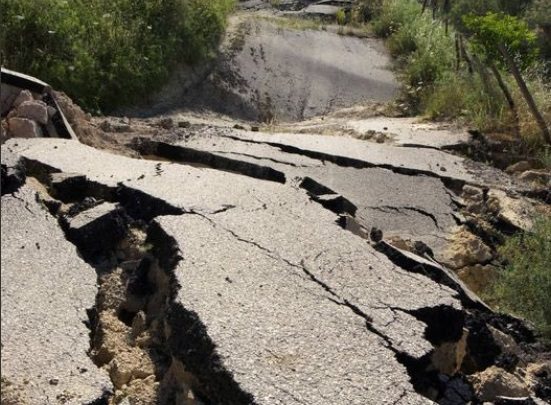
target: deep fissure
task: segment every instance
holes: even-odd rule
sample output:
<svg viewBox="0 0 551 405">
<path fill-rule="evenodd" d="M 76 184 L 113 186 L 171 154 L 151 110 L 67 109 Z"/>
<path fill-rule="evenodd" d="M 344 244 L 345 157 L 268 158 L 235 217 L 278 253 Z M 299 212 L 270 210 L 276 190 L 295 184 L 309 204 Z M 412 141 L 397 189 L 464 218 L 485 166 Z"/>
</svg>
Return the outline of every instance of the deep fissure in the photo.
<svg viewBox="0 0 551 405">
<path fill-rule="evenodd" d="M 174 270 L 181 258 L 177 244 L 155 221 L 156 216 L 191 214 L 139 191 L 123 186 L 112 188 L 101 185 L 100 192 L 94 188 L 99 185 L 83 176 L 71 175 L 51 182 L 50 178 L 60 172 L 38 162 L 24 160 L 27 176 L 41 179 L 49 195 L 42 195 L 42 202 L 58 220 L 68 239 L 74 243 L 85 260 L 96 270 L 100 287 L 96 299 L 96 306 L 88 310 L 91 345 L 89 354 L 98 367 L 109 365 L 109 373 L 116 391 L 104 397 L 104 403 L 116 404 L 126 396 L 152 394 L 151 403 L 170 404 L 208 404 L 230 399 L 236 403 L 254 403 L 251 395 L 243 391 L 225 368 L 217 354 L 204 326 L 198 316 L 174 300 L 180 287 L 174 275 Z M 89 229 L 95 239 L 81 238 L 70 230 L 72 216 L 77 216 L 106 202 L 118 204 L 102 219 L 103 225 Z M 119 235 L 99 250 L 93 246 L 109 227 L 108 234 Z M 109 345 L 122 339 L 129 344 L 110 350 Z M 233 208 L 227 205 L 222 211 Z M 183 332 L 174 335 L 173 330 Z M 137 360 L 139 367 L 133 368 Z"/>
</svg>

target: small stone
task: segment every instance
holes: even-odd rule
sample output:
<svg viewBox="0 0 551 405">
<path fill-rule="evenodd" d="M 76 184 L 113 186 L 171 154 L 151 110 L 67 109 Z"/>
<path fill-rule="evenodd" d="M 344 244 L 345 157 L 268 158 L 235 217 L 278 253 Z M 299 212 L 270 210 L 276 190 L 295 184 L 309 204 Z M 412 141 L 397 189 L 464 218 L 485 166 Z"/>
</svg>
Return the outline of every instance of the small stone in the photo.
<svg viewBox="0 0 551 405">
<path fill-rule="evenodd" d="M 381 133 L 377 135 L 375 139 L 377 143 L 384 143 L 386 139 L 386 135 Z"/>
<path fill-rule="evenodd" d="M 42 101 L 34 100 L 32 101 L 25 101 L 18 106 L 16 111 L 17 117 L 30 119 L 35 121 L 41 124 L 47 124 L 48 120 L 48 112 L 46 104 Z"/>
<path fill-rule="evenodd" d="M 383 238 L 383 232 L 379 229 L 375 227 L 372 227 L 370 233 L 370 239 L 374 242 L 380 242 Z"/>
<path fill-rule="evenodd" d="M 35 121 L 25 118 L 13 117 L 8 119 L 8 137 L 33 138 L 41 137 L 43 133 Z"/>
<path fill-rule="evenodd" d="M 533 165 L 528 161 L 520 161 L 516 163 L 509 166 L 505 169 L 506 173 L 511 174 L 522 172 L 529 170 L 533 168 Z"/>
<path fill-rule="evenodd" d="M 158 125 L 164 129 L 170 129 L 174 127 L 174 122 L 172 118 L 166 117 L 168 118 L 163 118 L 158 121 Z"/>
<path fill-rule="evenodd" d="M 31 101 L 35 100 L 34 99 L 31 92 L 28 90 L 22 90 L 16 98 L 13 103 L 13 107 L 17 108 L 20 105 L 24 102 Z"/>
<path fill-rule="evenodd" d="M 99 125 L 100 129 L 106 132 L 110 132 L 114 131 L 112 129 L 111 123 L 109 121 L 105 120 L 106 121 L 102 121 Z"/>
<path fill-rule="evenodd" d="M 191 125 L 192 124 L 188 121 L 182 121 L 178 122 L 178 127 L 181 128 L 189 128 Z"/>
<path fill-rule="evenodd" d="M 260 129 L 259 126 L 251 126 L 251 131 L 254 132 L 259 132 Z"/>
<path fill-rule="evenodd" d="M 442 166 L 441 168 L 440 166 L 440 170 L 443 172 L 446 172 L 448 170 L 446 168 Z"/>
<path fill-rule="evenodd" d="M 245 127 L 239 124 L 235 124 L 233 127 L 233 129 L 241 130 L 245 130 Z"/>
<path fill-rule="evenodd" d="M 52 385 L 58 385 L 59 381 L 59 379 L 55 378 L 53 378 L 49 380 L 49 384 Z"/>
</svg>

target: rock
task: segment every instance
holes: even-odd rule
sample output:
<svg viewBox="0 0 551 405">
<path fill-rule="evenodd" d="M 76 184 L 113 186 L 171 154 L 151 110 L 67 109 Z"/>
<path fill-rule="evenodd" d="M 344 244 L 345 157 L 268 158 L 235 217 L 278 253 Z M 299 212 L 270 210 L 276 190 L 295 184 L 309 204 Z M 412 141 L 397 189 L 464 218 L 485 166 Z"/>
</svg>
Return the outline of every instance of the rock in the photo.
<svg viewBox="0 0 551 405">
<path fill-rule="evenodd" d="M 101 121 L 100 125 L 100 129 L 106 132 L 113 132 L 120 133 L 129 132 L 131 131 L 131 127 L 128 123 L 122 122 L 112 122 L 110 121 L 106 120 L 102 122 Z"/>
<path fill-rule="evenodd" d="M 498 190 L 490 190 L 488 194 L 487 206 L 490 212 L 497 216 L 498 219 L 511 226 L 520 230 L 527 231 L 531 229 L 533 225 L 532 219 L 535 215 L 535 210 L 533 206 L 528 200 L 519 197 L 515 198 L 508 195 L 504 191 Z"/>
<path fill-rule="evenodd" d="M 235 124 L 233 127 L 235 129 L 240 130 L 244 130 L 247 129 L 243 126 L 239 124 Z"/>
<path fill-rule="evenodd" d="M 16 112 L 17 117 L 30 119 L 44 125 L 48 123 L 48 112 L 46 104 L 42 101 L 36 100 L 31 101 L 24 101 L 17 107 Z"/>
<path fill-rule="evenodd" d="M 158 121 L 158 126 L 162 127 L 164 129 L 170 129 L 174 127 L 174 122 L 172 118 L 168 117 L 164 118 L 163 118 Z"/>
<path fill-rule="evenodd" d="M 529 170 L 522 173 L 519 177 L 519 179 L 529 182 L 533 182 L 543 184 L 549 184 L 551 181 L 551 172 L 547 170 Z"/>
<path fill-rule="evenodd" d="M 47 110 L 48 116 L 50 119 L 56 115 L 57 113 L 57 109 L 51 106 L 47 106 Z"/>
<path fill-rule="evenodd" d="M 384 143 L 386 139 L 386 135 L 381 133 L 377 135 L 375 139 L 377 143 Z"/>
<path fill-rule="evenodd" d="M 254 132 L 259 132 L 260 129 L 259 126 L 251 126 L 251 131 Z"/>
<path fill-rule="evenodd" d="M 450 267 L 454 269 L 458 269 L 473 265 L 487 263 L 493 259 L 493 254 L 491 249 L 478 237 L 465 229 L 463 229 L 453 235 L 452 242 L 445 253 L 445 263 Z"/>
<path fill-rule="evenodd" d="M 8 119 L 8 137 L 29 138 L 37 138 L 42 136 L 42 131 L 37 124 L 37 123 L 32 120 L 25 118 L 13 117 Z"/>
<path fill-rule="evenodd" d="M 182 121 L 178 122 L 178 127 L 181 128 L 189 128 L 191 125 L 192 124 L 188 121 Z"/>
<path fill-rule="evenodd" d="M 505 169 L 506 173 L 511 174 L 522 172 L 529 170 L 533 168 L 533 164 L 528 161 L 520 161 L 516 163 L 509 166 Z"/>
<path fill-rule="evenodd" d="M 374 242 L 376 243 L 381 241 L 383 238 L 383 232 L 379 229 L 375 227 L 373 227 L 370 232 L 370 239 Z"/>
<path fill-rule="evenodd" d="M 468 185 L 465 185 L 462 190 L 464 198 L 472 199 L 478 201 L 483 199 L 483 190 L 480 188 Z"/>
<path fill-rule="evenodd" d="M 473 387 L 475 394 L 480 401 L 494 401 L 499 397 L 525 397 L 529 395 L 528 389 L 518 377 L 502 369 L 495 366 L 492 366 L 481 372 L 469 376 L 469 379 Z"/>
<path fill-rule="evenodd" d="M 490 325 L 488 325 L 488 329 L 489 329 L 494 339 L 494 341 L 500 348 L 503 353 L 509 354 L 520 355 L 522 352 L 519 346 L 511 336 L 504 333 Z"/>
<path fill-rule="evenodd" d="M 155 366 L 150 358 L 144 355 L 144 352 L 137 348 L 130 351 L 123 351 L 117 354 L 113 361 L 111 362 L 110 375 L 115 387 L 119 388 L 128 383 L 133 379 L 143 379 L 155 374 Z"/>
<path fill-rule="evenodd" d="M 22 90 L 19 94 L 14 101 L 12 105 L 15 108 L 19 107 L 23 102 L 29 102 L 34 100 L 32 93 L 28 90 Z"/>
<path fill-rule="evenodd" d="M 463 334 L 460 340 L 456 342 L 445 342 L 436 348 L 432 356 L 432 365 L 441 373 L 448 375 L 454 375 L 458 372 L 460 368 L 466 353 L 466 348 L 468 332 L 466 329 L 463 329 Z"/>
</svg>

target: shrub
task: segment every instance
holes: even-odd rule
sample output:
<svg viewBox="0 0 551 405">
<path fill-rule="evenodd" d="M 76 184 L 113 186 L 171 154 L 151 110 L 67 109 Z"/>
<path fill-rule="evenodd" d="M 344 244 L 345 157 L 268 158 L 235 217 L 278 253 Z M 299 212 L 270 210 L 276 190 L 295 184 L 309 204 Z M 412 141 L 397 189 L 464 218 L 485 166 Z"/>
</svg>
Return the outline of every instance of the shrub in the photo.
<svg viewBox="0 0 551 405">
<path fill-rule="evenodd" d="M 2 63 L 7 67 L 37 76 L 64 91 L 89 110 L 108 110 L 131 103 L 146 94 L 167 79 L 172 67 L 179 62 L 193 63 L 208 56 L 224 30 L 226 16 L 231 9 L 234 0 L 168 0 L 164 1 L 146 0 L 3 0 L 0 15 L 3 26 L 0 32 L 0 48 L 3 58 Z"/>
<path fill-rule="evenodd" d="M 373 29 L 376 35 L 385 38 L 398 31 L 401 27 L 409 25 L 415 21 L 415 19 L 420 17 L 420 6 L 415 0 L 407 0 L 403 1 L 399 0 L 386 0 L 383 3 L 376 17 L 373 22 Z"/>
<path fill-rule="evenodd" d="M 339 9 L 336 15 L 336 20 L 338 25 L 342 25 L 341 26 L 346 24 L 346 14 L 344 10 L 343 9 Z"/>
<path fill-rule="evenodd" d="M 490 292 L 490 296 L 495 302 L 498 309 L 510 311 L 531 321 L 547 339 L 551 339 L 551 269 L 549 265 L 551 261 L 551 217 L 541 217 L 535 223 L 534 228 L 530 232 L 510 238 L 500 251 L 508 261 L 508 265 L 499 275 Z"/>
<path fill-rule="evenodd" d="M 430 119 L 458 119 L 466 123 L 473 124 L 482 131 L 490 131 L 503 126 L 505 122 L 510 121 L 509 112 L 501 94 L 489 91 L 478 75 L 470 75 L 465 72 L 454 72 L 447 72 L 439 81 L 438 79 L 431 91 L 424 95 L 421 108 Z"/>
</svg>

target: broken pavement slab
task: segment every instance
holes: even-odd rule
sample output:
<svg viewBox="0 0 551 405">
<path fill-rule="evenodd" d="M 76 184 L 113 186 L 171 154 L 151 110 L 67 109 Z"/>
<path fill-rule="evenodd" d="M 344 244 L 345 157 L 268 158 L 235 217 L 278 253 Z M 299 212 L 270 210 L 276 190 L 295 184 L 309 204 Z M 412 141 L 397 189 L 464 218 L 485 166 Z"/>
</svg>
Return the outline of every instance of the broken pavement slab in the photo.
<svg viewBox="0 0 551 405">
<path fill-rule="evenodd" d="M 119 190 L 114 196 L 129 212 L 147 198 L 175 210 L 155 220 L 164 232 L 173 238 L 183 257 L 173 274 L 181 288 L 169 310 L 173 317 L 170 338 L 172 350 L 199 380 L 204 391 L 214 398 L 223 398 L 222 403 L 241 403 L 240 398 L 253 398 L 258 403 L 274 403 L 272 398 L 283 398 L 282 403 L 365 403 L 366 397 L 377 403 L 430 403 L 415 388 L 417 375 L 411 375 L 409 367 L 427 367 L 433 347 L 447 341 L 457 341 L 461 338 L 462 309 L 455 292 L 420 274 L 415 274 L 396 266 L 362 239 L 336 225 L 337 216 L 309 198 L 305 191 L 271 181 L 266 181 L 222 171 L 154 161 L 132 159 L 103 152 L 72 141 L 35 139 L 10 141 L 3 146 L 3 155 L 18 154 L 32 171 L 72 173 L 76 177 L 84 175 L 91 184 Z M 194 329 L 176 327 L 190 321 L 200 329 L 201 339 L 191 339 Z M 424 335 L 427 329 L 441 331 L 429 339 Z"/>
<path fill-rule="evenodd" d="M 19 190 L 2 196 L 2 267 L 1 287 L 2 291 L 1 321 L 2 325 L 2 402 L 12 399 L 18 403 L 58 403 L 77 404 L 92 403 L 108 395 L 112 390 L 112 385 L 106 373 L 98 369 L 87 355 L 90 345 L 87 310 L 93 307 L 97 289 L 95 271 L 80 258 L 74 246 L 66 240 L 56 220 L 36 200 L 34 191 L 24 184 Z"/>
<path fill-rule="evenodd" d="M 500 188 L 514 187 L 512 179 L 499 170 L 473 162 L 461 157 L 452 155 L 443 151 L 427 148 L 410 148 L 366 142 L 361 140 L 348 138 L 306 134 L 274 133 L 262 133 L 242 131 L 227 131 L 224 135 L 247 142 L 263 143 L 277 147 L 284 151 L 335 163 L 340 166 L 357 167 L 380 167 L 404 174 L 423 174 L 449 181 Z"/>
</svg>

